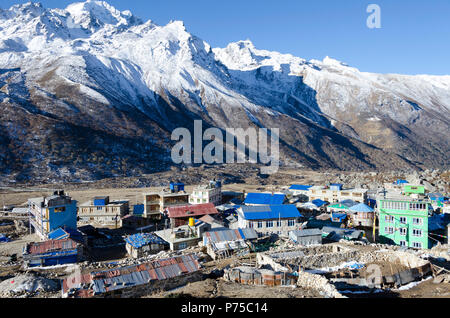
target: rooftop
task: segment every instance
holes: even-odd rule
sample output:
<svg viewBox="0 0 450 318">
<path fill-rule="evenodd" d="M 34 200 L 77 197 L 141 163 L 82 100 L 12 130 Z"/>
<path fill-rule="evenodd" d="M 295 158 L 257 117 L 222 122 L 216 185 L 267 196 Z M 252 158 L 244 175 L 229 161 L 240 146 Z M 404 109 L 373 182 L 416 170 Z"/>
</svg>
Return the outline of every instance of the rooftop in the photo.
<svg viewBox="0 0 450 318">
<path fill-rule="evenodd" d="M 85 275 L 81 275 L 80 279 L 74 280 L 69 278 L 64 280 L 62 285 L 64 294 L 70 292 L 71 295 L 77 297 L 90 297 L 108 292 L 125 288 L 147 284 L 154 281 L 167 279 L 196 272 L 201 268 L 195 255 L 185 255 L 176 257 L 158 260 L 131 266 L 117 268 L 99 272 L 95 272 Z"/>
<path fill-rule="evenodd" d="M 140 248 L 147 245 L 152 244 L 158 244 L 163 245 L 168 244 L 168 243 L 159 237 L 151 233 L 139 233 L 141 234 L 136 234 L 128 236 L 125 240 L 126 242 L 135 248 Z"/>
<path fill-rule="evenodd" d="M 261 193 L 248 193 L 245 199 L 244 204 L 255 204 L 268 205 L 283 204 L 283 203 L 285 199 L 285 194 L 281 194 Z"/>
<path fill-rule="evenodd" d="M 289 218 L 293 218 L 302 217 L 295 205 L 264 205 L 262 206 L 242 206 L 240 209 L 244 218 L 248 220 L 261 220 L 268 219 Z"/>
</svg>

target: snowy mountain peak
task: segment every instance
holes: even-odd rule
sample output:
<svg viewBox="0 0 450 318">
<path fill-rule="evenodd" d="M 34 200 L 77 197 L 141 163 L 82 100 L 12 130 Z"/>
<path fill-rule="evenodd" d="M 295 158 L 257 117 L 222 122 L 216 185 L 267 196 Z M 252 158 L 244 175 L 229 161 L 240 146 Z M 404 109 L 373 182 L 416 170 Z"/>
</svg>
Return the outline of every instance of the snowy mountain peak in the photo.
<svg viewBox="0 0 450 318">
<path fill-rule="evenodd" d="M 142 23 L 139 18 L 134 17 L 130 11 L 128 10 L 122 12 L 118 10 L 104 1 L 87 0 L 86 2 L 80 2 L 71 4 L 65 9 L 69 13 L 75 23 L 80 25 L 84 28 L 94 31 L 105 25 L 112 25 L 117 27 L 124 26 L 129 26 Z"/>
<path fill-rule="evenodd" d="M 22 4 L 13 5 L 10 10 L 11 11 L 15 12 L 17 14 L 23 14 L 21 15 L 31 14 L 35 16 L 42 14 L 45 10 L 45 9 L 40 2 L 35 3 L 30 1 L 26 3 Z"/>
</svg>

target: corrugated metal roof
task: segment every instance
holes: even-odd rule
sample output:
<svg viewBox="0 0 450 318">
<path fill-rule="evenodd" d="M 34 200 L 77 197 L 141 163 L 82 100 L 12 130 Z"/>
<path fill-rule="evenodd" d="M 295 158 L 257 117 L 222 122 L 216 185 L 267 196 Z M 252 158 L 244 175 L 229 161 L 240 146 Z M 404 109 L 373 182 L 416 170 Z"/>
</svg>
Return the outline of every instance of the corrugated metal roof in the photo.
<svg viewBox="0 0 450 318">
<path fill-rule="evenodd" d="M 170 207 L 167 209 L 169 218 L 176 218 L 187 217 L 200 216 L 207 215 L 218 214 L 218 212 L 213 203 L 205 203 L 207 204 L 186 205 L 182 206 Z"/>
<path fill-rule="evenodd" d="M 77 247 L 77 243 L 68 237 L 67 239 L 59 240 L 50 240 L 42 242 L 33 242 L 27 245 L 26 250 L 28 254 L 33 255 L 38 254 L 42 254 L 54 251 L 63 250 L 73 249 Z"/>
<path fill-rule="evenodd" d="M 283 204 L 283 203 L 285 199 L 285 194 L 273 194 L 273 195 L 269 193 L 248 193 L 245 199 L 244 204 L 251 204 L 270 205 Z"/>
<path fill-rule="evenodd" d="M 157 260 L 142 264 L 124 267 L 98 272 L 92 272 L 89 276 L 85 276 L 82 282 L 73 284 L 67 279 L 63 281 L 63 289 L 66 293 L 70 289 L 77 289 L 76 295 L 86 297 L 91 293 L 81 292 L 82 290 L 91 289 L 94 293 L 99 294 L 118 289 L 146 284 L 153 280 L 162 280 L 179 276 L 184 274 L 196 272 L 201 268 L 195 255 L 184 255 L 172 258 Z M 92 287 L 85 287 L 89 285 Z"/>
<path fill-rule="evenodd" d="M 302 216 L 298 210 L 295 205 L 266 205 L 268 206 L 251 207 L 243 206 L 241 208 L 244 218 L 248 220 L 261 220 L 267 219 L 290 218 L 296 218 Z"/>
<path fill-rule="evenodd" d="M 297 237 L 314 236 L 318 235 L 322 235 L 322 230 L 318 229 L 305 229 L 301 230 L 295 230 L 291 232 Z"/>
</svg>

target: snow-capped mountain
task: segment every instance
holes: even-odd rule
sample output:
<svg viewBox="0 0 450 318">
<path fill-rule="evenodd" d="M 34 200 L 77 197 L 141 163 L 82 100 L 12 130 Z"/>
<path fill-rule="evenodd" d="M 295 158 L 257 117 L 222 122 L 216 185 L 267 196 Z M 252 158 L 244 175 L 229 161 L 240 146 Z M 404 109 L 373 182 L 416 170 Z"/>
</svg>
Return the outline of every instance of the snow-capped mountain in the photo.
<svg viewBox="0 0 450 318">
<path fill-rule="evenodd" d="M 225 48 L 212 48 L 208 43 L 189 33 L 182 22 L 175 21 L 161 27 L 150 21 L 145 22 L 128 11 L 120 12 L 105 2 L 91 0 L 70 5 L 65 9 L 47 9 L 37 2 L 17 5 L 0 11 L 0 171 L 17 179 L 44 178 L 86 179 L 112 175 L 134 175 L 170 166 L 170 134 L 175 127 L 193 127 L 193 119 L 203 119 L 205 125 L 225 128 L 254 126 L 280 129 L 282 162 L 313 168 L 370 169 L 445 167 L 449 166 L 450 112 L 450 76 L 411 76 L 364 73 L 332 58 L 308 61 L 291 55 L 256 49 L 250 40 L 230 44 Z"/>
</svg>

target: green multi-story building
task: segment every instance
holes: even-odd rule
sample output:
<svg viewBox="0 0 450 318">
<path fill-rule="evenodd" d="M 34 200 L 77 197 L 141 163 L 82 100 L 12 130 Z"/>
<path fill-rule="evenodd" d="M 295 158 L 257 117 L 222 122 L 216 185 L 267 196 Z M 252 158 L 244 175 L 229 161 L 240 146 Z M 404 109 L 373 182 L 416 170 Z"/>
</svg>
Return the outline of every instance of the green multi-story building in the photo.
<svg viewBox="0 0 450 318">
<path fill-rule="evenodd" d="M 420 248 L 427 249 L 431 247 L 428 232 L 428 223 L 430 202 L 405 200 L 383 199 L 378 202 L 379 216 L 379 242 L 387 244 L 393 244 L 413 248 Z"/>
<path fill-rule="evenodd" d="M 404 193 L 407 195 L 415 194 L 419 194 L 424 195 L 425 193 L 425 187 L 421 185 L 412 185 L 406 184 L 408 185 L 404 185 Z"/>
</svg>

